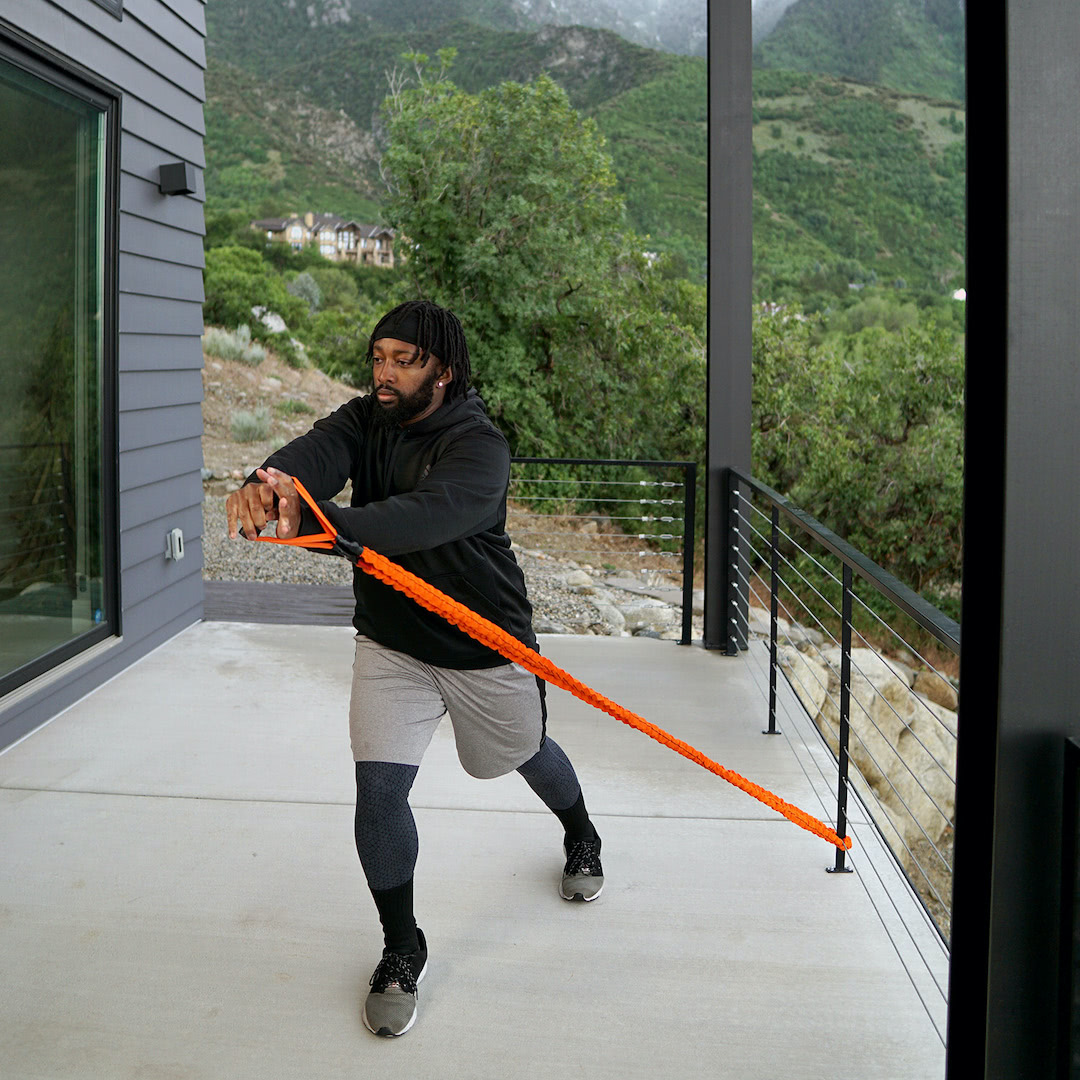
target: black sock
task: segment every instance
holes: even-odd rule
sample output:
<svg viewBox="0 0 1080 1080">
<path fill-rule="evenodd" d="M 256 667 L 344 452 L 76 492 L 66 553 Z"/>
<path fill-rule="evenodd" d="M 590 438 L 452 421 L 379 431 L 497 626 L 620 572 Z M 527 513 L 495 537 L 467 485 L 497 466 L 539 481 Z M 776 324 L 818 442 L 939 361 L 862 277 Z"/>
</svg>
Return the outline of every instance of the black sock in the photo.
<svg viewBox="0 0 1080 1080">
<path fill-rule="evenodd" d="M 598 838 L 596 831 L 591 822 L 585 806 L 583 794 L 579 794 L 575 803 L 566 809 L 553 811 L 564 827 L 567 845 L 579 840 L 590 840 Z"/>
<path fill-rule="evenodd" d="M 383 890 L 371 890 L 377 908 L 384 933 L 384 944 L 386 949 L 406 955 L 415 952 L 420 948 L 413 911 L 413 879 L 411 878 L 400 886 Z"/>
</svg>

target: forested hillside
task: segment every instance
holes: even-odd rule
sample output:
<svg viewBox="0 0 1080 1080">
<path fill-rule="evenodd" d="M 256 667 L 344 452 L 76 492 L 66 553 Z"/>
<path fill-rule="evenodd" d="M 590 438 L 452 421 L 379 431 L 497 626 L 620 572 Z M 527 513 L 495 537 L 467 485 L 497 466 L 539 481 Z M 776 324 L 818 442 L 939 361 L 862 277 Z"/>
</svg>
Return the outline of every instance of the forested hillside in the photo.
<svg viewBox="0 0 1080 1080">
<path fill-rule="evenodd" d="M 707 75 L 704 60 L 638 47 L 607 31 L 553 26 L 531 31 L 501 30 L 460 20 L 437 27 L 406 2 L 390 12 L 382 4 L 321 0 L 310 15 L 279 0 L 219 0 L 208 9 L 207 193 L 211 210 L 246 207 L 264 214 L 316 208 L 374 219 L 386 191 L 378 175 L 380 106 L 388 88 L 388 76 L 408 50 L 432 55 L 445 46 L 458 50 L 451 77 L 471 93 L 505 80 L 526 81 L 546 70 L 568 93 L 574 107 L 594 117 L 607 138 L 630 222 L 649 250 L 673 254 L 682 273 L 704 281 L 706 250 Z M 755 84 L 756 294 L 760 299 L 793 299 L 818 294 L 832 282 L 885 283 L 941 293 L 963 283 L 962 156 L 963 111 L 955 105 L 821 78 L 760 72 Z M 513 21 L 512 9 L 493 0 L 482 11 L 490 24 Z M 466 0 L 426 9 L 460 14 Z M 372 22 L 376 9 L 395 26 Z"/>
<path fill-rule="evenodd" d="M 798 0 L 787 9 L 773 31 L 755 47 L 755 63 L 759 66 L 832 74 L 862 82 L 959 101 L 964 99 L 964 0 Z"/>
</svg>

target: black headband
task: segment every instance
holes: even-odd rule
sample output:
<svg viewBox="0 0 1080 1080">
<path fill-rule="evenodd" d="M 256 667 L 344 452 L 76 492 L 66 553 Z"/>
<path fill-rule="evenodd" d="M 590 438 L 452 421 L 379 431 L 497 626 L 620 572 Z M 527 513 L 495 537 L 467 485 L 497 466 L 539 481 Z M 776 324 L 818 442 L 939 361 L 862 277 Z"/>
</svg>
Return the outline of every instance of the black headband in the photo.
<svg viewBox="0 0 1080 1080">
<path fill-rule="evenodd" d="M 428 341 L 420 341 L 420 317 L 417 309 L 407 309 L 403 311 L 394 310 L 389 313 L 377 324 L 372 336 L 372 342 L 385 338 L 392 338 L 413 344 L 432 353 L 442 361 L 446 356 L 441 335 L 437 327 L 430 328 L 429 333 L 433 334 L 433 339 Z"/>
</svg>

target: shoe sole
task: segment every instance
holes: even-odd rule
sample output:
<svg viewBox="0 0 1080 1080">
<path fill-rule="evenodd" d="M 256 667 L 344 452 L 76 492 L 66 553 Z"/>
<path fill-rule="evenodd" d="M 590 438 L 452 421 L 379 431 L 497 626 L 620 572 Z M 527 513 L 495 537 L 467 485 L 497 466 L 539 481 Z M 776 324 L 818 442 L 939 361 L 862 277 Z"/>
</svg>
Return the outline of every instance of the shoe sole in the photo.
<svg viewBox="0 0 1080 1080">
<path fill-rule="evenodd" d="M 399 1037 L 409 1031 L 414 1024 L 416 1020 L 418 1012 L 418 1007 L 414 1009 L 413 1013 L 405 1027 L 399 1032 L 393 1032 L 388 1028 L 384 1026 L 378 1030 L 372 1027 L 368 1020 L 365 1007 L 362 1011 L 362 1018 L 364 1023 L 368 1030 L 377 1036 L 382 1037 Z M 425 961 L 425 964 L 417 979 L 418 986 L 423 979 L 428 969 L 428 961 Z"/>
<path fill-rule="evenodd" d="M 603 891 L 603 884 L 593 895 L 586 897 L 582 892 L 576 892 L 569 896 L 563 892 L 560 886 L 560 896 L 565 900 L 570 901 L 579 899 L 585 902 L 590 902 L 598 898 Z"/>
</svg>

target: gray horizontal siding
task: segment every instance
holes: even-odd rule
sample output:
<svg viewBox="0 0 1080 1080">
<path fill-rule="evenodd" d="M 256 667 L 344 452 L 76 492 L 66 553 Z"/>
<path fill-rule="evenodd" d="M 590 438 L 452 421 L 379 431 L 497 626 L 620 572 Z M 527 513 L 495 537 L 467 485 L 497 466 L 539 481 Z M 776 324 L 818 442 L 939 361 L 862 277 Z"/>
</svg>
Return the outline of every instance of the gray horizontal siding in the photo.
<svg viewBox="0 0 1080 1080">
<path fill-rule="evenodd" d="M 206 28 L 204 24 L 201 30 L 193 26 L 176 12 L 171 4 L 163 3 L 159 0 L 128 0 L 124 5 L 124 18 L 134 18 L 152 33 L 202 68 L 206 68 Z M 179 4 L 184 9 L 190 9 L 192 4 Z M 202 5 L 197 9 L 202 15 Z"/>
<path fill-rule="evenodd" d="M 25 697 L 6 711 L 0 699 L 0 746 L 8 743 L 201 616 L 201 417 L 203 218 L 205 12 L 202 0 L 126 0 L 120 21 L 89 0 L 0 0 L 0 19 L 77 67 L 112 84 L 121 93 L 118 227 L 119 551 L 119 570 L 122 641 Z M 194 196 L 163 196 L 158 189 L 158 167 L 174 160 L 195 165 L 197 190 Z M 165 534 L 179 526 L 187 539 L 185 559 L 175 563 L 164 559 Z"/>
<path fill-rule="evenodd" d="M 61 35 L 65 55 L 90 71 L 100 73 L 115 85 L 154 103 L 156 107 L 199 133 L 205 131 L 201 105 L 205 98 L 203 67 L 171 48 L 133 19 L 118 22 L 99 6 L 86 0 L 38 0 L 21 6 L 17 14 L 19 28 L 41 40 L 49 41 L 49 33 Z"/>
<path fill-rule="evenodd" d="M 205 39 L 206 34 L 205 11 L 205 0 L 196 0 L 192 2 L 188 0 L 156 0 L 160 5 L 166 8 Z"/>
<path fill-rule="evenodd" d="M 145 333 L 158 332 L 169 334 L 190 335 L 199 340 L 202 332 L 202 304 L 194 301 L 171 300 L 161 297 L 143 296 L 132 293 L 122 293 L 120 299 L 120 311 L 119 326 L 121 332 Z M 201 348 L 192 357 L 192 363 L 201 360 Z"/>
<path fill-rule="evenodd" d="M 177 160 L 187 161 L 200 168 L 205 164 L 204 148 L 202 134 L 187 127 L 172 118 L 165 112 L 136 98 L 125 98 L 122 122 L 124 131 L 129 132 L 151 143 L 165 148 Z"/>
<path fill-rule="evenodd" d="M 201 403 L 203 395 L 201 371 L 196 370 L 132 372 L 123 375 L 120 381 L 120 412 L 159 407 L 163 405 Z"/>
<path fill-rule="evenodd" d="M 194 6 L 186 3 L 178 5 L 180 9 L 198 13 L 200 26 L 196 26 L 190 21 L 183 18 L 174 7 L 159 0 L 126 0 L 124 17 L 135 19 L 165 42 L 204 69 L 206 62 L 205 37 L 205 24 L 202 5 Z"/>
<path fill-rule="evenodd" d="M 166 519 L 176 513 L 183 512 L 194 506 L 202 504 L 202 488 L 200 475 L 188 473 L 166 479 L 135 489 L 126 490 L 121 501 L 121 536 L 148 523 Z"/>
<path fill-rule="evenodd" d="M 129 254 L 120 263 L 120 287 L 122 292 L 157 297 L 172 298 L 201 304 L 204 298 L 203 277 L 200 267 L 185 266 Z"/>
<path fill-rule="evenodd" d="M 119 369 L 122 376 L 134 372 L 172 371 L 189 369 L 192 365 L 192 342 L 189 336 L 170 336 L 159 334 L 143 334 L 125 333 L 120 335 L 119 348 Z M 133 405 L 132 408 L 155 407 L 152 405 Z M 121 380 L 124 385 L 129 384 L 126 377 Z"/>
<path fill-rule="evenodd" d="M 193 575 L 201 576 L 203 564 L 201 538 L 193 537 L 185 543 L 184 559 L 176 561 L 164 559 L 161 551 L 139 563 L 124 568 L 122 580 L 122 591 L 124 598 L 125 611 L 129 611 L 174 585 Z"/>
<path fill-rule="evenodd" d="M 159 611 L 164 610 L 186 613 L 188 622 L 198 620 L 201 616 L 203 589 L 201 573 L 197 571 L 172 582 L 159 592 L 132 606 L 125 606 L 123 617 L 123 634 L 125 639 L 139 640 L 155 631 L 156 627 L 161 624 Z M 186 559 L 176 566 L 183 567 Z M 178 629 L 187 624 L 181 623 Z"/>
<path fill-rule="evenodd" d="M 142 137 L 129 130 L 123 130 L 121 136 L 121 155 L 125 173 L 139 177 L 157 186 L 160 165 L 174 161 L 183 160 L 201 167 L 202 162 L 183 157 L 166 144 L 166 140 L 158 138 L 160 132 L 151 133 L 151 138 Z M 203 201 L 201 171 L 197 174 L 198 184 L 198 200 Z"/>
<path fill-rule="evenodd" d="M 200 503 L 173 511 L 162 517 L 158 517 L 123 532 L 120 538 L 122 565 L 130 567 L 159 556 L 165 551 L 165 535 L 173 528 L 182 528 L 186 543 L 201 538 L 202 524 L 202 508 Z"/>
<path fill-rule="evenodd" d="M 130 450 L 122 450 L 119 459 L 119 478 L 121 494 L 133 488 L 193 472 L 201 480 L 202 454 L 200 438 L 193 438 Z"/>
<path fill-rule="evenodd" d="M 121 254 L 136 254 L 184 265 L 202 267 L 204 263 L 202 236 L 131 215 L 121 215 L 119 230 L 119 245 Z"/>
<path fill-rule="evenodd" d="M 121 213 L 134 215 L 154 222 L 199 235 L 204 234 L 202 198 L 197 194 L 189 197 L 168 196 L 161 193 L 157 175 L 151 179 L 124 173 L 120 179 L 120 207 Z M 202 188 L 202 177 L 198 174 L 198 186 Z"/>
<path fill-rule="evenodd" d="M 201 438 L 203 432 L 201 409 L 197 403 L 123 412 L 120 416 L 120 443 L 128 451 L 158 444 L 161 438 L 161 431 L 166 430 L 177 439 L 188 438 Z"/>
</svg>

